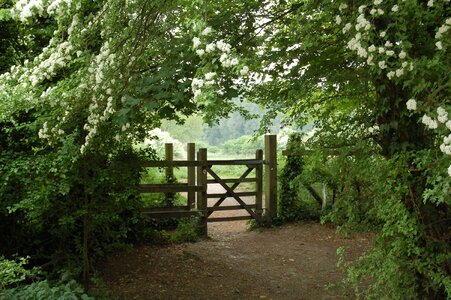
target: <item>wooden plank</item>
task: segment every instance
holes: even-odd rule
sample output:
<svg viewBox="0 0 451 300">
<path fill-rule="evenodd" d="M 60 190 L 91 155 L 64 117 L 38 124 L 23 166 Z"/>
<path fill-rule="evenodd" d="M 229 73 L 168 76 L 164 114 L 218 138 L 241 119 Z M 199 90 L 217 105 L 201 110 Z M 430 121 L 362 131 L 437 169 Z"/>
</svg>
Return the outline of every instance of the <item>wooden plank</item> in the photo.
<svg viewBox="0 0 451 300">
<path fill-rule="evenodd" d="M 265 189 L 265 204 L 266 212 L 270 220 L 277 216 L 277 135 L 265 135 L 265 182 L 266 180 Z"/>
<path fill-rule="evenodd" d="M 187 218 L 193 216 L 199 216 L 200 214 L 201 213 L 195 210 L 183 210 L 181 211 L 166 211 L 168 212 L 160 211 L 161 212 L 155 211 L 144 211 L 141 213 L 151 218 L 159 219 L 166 218 Z"/>
<path fill-rule="evenodd" d="M 139 164 L 143 167 L 166 167 L 170 165 L 177 167 L 190 167 L 188 166 L 194 167 L 201 166 L 224 165 L 253 165 L 251 166 L 262 164 L 265 162 L 263 160 L 247 159 L 249 160 L 243 159 L 245 160 L 211 160 L 203 162 L 196 161 L 182 160 L 173 160 L 172 163 L 165 161 L 156 161 L 142 160 Z"/>
<path fill-rule="evenodd" d="M 195 167 L 191 166 L 187 168 L 187 181 L 188 185 L 193 186 L 195 185 L 196 178 L 195 175 Z M 187 146 L 187 160 L 190 161 L 195 161 L 195 144 L 193 143 L 188 143 Z M 195 195 L 194 191 L 188 191 L 187 199 L 188 203 L 189 208 L 194 208 L 195 206 Z"/>
<path fill-rule="evenodd" d="M 240 159 L 238 160 L 209 160 L 207 161 L 207 165 L 254 165 L 263 164 L 264 162 L 263 160 L 249 159 Z"/>
<path fill-rule="evenodd" d="M 225 183 L 234 183 L 251 182 L 257 182 L 257 179 L 255 178 L 246 178 L 240 179 L 242 178 L 238 178 L 236 179 L 220 179 Z M 216 180 L 212 179 L 208 179 L 207 182 L 208 183 L 217 183 Z"/>
<path fill-rule="evenodd" d="M 226 206 L 212 207 L 208 207 L 207 209 L 209 212 L 220 211 L 239 210 L 245 209 L 240 205 L 237 205 L 235 206 Z M 254 204 L 250 204 L 246 206 L 253 209 L 256 208 L 256 205 Z"/>
<path fill-rule="evenodd" d="M 256 209 L 255 211 L 259 218 L 258 220 L 260 220 L 262 216 L 262 209 L 263 189 L 263 169 L 262 165 L 257 165 L 256 168 L 256 201 L 255 199 L 256 205 Z M 258 160 L 262 160 L 263 158 L 263 151 L 260 149 L 256 151 L 256 159 Z"/>
<path fill-rule="evenodd" d="M 202 191 L 203 187 L 203 186 L 194 185 L 192 186 L 188 185 L 185 183 L 167 183 L 165 184 L 141 184 L 139 185 L 139 189 L 141 193 L 160 193 L 158 192 L 166 193 L 187 192 L 193 192 Z"/>
<path fill-rule="evenodd" d="M 249 216 L 236 216 L 234 217 L 222 217 L 208 218 L 207 221 L 210 222 L 216 222 L 231 221 L 248 220 L 253 219 L 253 217 Z"/>
<path fill-rule="evenodd" d="M 241 197 L 256 196 L 257 193 L 254 191 L 252 192 L 233 192 L 233 194 L 227 193 L 216 193 L 208 194 L 207 192 L 207 198 L 228 198 L 236 196 Z"/>
</svg>

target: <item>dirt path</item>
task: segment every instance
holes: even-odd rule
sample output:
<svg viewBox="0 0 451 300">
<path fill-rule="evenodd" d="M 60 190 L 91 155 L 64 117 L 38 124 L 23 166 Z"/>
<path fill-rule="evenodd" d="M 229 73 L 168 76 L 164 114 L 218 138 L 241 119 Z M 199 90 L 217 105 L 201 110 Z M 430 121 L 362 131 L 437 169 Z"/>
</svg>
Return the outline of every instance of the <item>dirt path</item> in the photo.
<svg viewBox="0 0 451 300">
<path fill-rule="evenodd" d="M 344 275 L 336 266 L 337 257 L 336 252 L 337 247 L 343 246 L 347 247 L 348 259 L 354 259 L 370 247 L 371 236 L 367 234 L 357 235 L 347 240 L 335 233 L 335 228 L 314 223 L 293 224 L 271 229 L 252 231 L 246 231 L 246 223 L 242 221 L 209 224 L 209 239 L 192 244 L 157 246 L 140 246 L 129 252 L 118 253 L 112 256 L 104 266 L 103 277 L 112 294 L 122 299 L 350 299 L 342 297 L 340 291 L 335 289 L 325 290 L 326 285 L 338 283 Z"/>
</svg>

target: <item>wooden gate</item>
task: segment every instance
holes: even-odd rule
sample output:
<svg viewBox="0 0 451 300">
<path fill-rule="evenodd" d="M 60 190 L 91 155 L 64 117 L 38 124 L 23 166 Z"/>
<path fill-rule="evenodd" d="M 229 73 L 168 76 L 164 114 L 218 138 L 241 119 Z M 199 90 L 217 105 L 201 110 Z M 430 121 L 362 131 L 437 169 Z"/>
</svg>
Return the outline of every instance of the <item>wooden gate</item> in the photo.
<svg viewBox="0 0 451 300">
<path fill-rule="evenodd" d="M 218 183 L 225 191 L 225 193 L 212 193 L 204 192 L 198 193 L 198 197 L 202 204 L 207 216 L 206 221 L 211 222 L 232 221 L 254 219 L 260 222 L 262 215 L 262 194 L 263 178 L 262 174 L 263 164 L 263 150 L 257 150 L 255 159 L 233 160 L 207 160 L 207 149 L 200 149 L 198 155 L 198 160 L 201 166 L 198 175 L 198 185 L 213 184 Z M 239 165 L 246 166 L 244 173 L 238 178 L 231 178 L 223 179 L 213 169 L 214 165 L 219 166 L 235 166 Z M 216 211 L 227 211 L 230 210 L 246 210 L 247 216 L 217 217 L 211 217 L 212 213 Z M 240 192 L 236 191 L 240 184 L 245 182 L 250 182 L 255 183 L 255 191 Z M 235 200 L 237 205 L 220 206 L 227 198 L 231 198 Z M 252 197 L 256 200 L 251 204 L 246 202 L 240 197 Z M 208 203 L 208 199 L 218 199 L 211 207 Z M 247 177 L 255 170 L 255 177 L 251 178 Z M 207 179 L 209 175 L 212 179 Z M 228 183 L 232 184 L 230 187 Z"/>
<path fill-rule="evenodd" d="M 143 162 L 143 167 L 165 167 L 168 183 L 160 184 L 140 184 L 141 193 L 152 193 L 161 192 L 166 193 L 187 192 L 187 204 L 182 206 L 170 206 L 144 209 L 143 213 L 153 218 L 176 218 L 193 216 L 199 216 L 201 221 L 200 231 L 203 235 L 207 235 L 207 222 L 216 222 L 254 219 L 260 223 L 263 214 L 270 220 L 276 216 L 277 206 L 277 190 L 276 175 L 277 171 L 276 154 L 276 135 L 265 135 L 265 161 L 263 157 L 263 150 L 256 150 L 255 158 L 249 159 L 225 160 L 207 160 L 207 149 L 203 148 L 198 151 L 195 161 L 195 146 L 192 142 L 187 145 L 187 160 L 173 160 L 173 151 L 172 144 L 166 144 L 166 158 L 162 161 L 149 161 Z M 217 166 L 237 166 L 238 165 L 247 167 L 239 178 L 222 178 L 212 167 Z M 171 181 L 174 167 L 187 167 L 187 183 L 175 183 Z M 210 216 L 217 211 L 229 211 L 231 210 L 243 210 L 247 213 L 245 216 L 215 217 Z M 226 193 L 208 193 L 208 184 L 218 183 Z M 253 191 L 240 192 L 236 189 L 244 182 L 255 183 Z M 236 205 L 221 205 L 228 198 L 236 200 Z M 247 203 L 241 197 L 254 197 L 253 203 Z M 208 199 L 217 199 L 212 205 L 208 205 Z M 251 178 L 248 177 L 255 169 L 255 176 Z M 265 189 L 263 192 L 263 180 L 265 180 Z M 263 207 L 263 194 L 265 198 L 265 204 Z M 262 175 L 265 170 L 265 176 Z"/>
</svg>

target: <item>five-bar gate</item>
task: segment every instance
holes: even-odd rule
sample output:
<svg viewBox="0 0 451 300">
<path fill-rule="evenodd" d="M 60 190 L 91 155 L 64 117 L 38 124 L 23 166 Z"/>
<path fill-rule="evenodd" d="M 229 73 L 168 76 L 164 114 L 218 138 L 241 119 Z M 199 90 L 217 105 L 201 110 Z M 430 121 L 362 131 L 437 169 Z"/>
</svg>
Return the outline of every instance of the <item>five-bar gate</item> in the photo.
<svg viewBox="0 0 451 300">
<path fill-rule="evenodd" d="M 207 222 L 216 222 L 254 219 L 259 223 L 264 215 L 270 220 L 276 215 L 277 205 L 277 190 L 276 175 L 277 171 L 276 154 L 276 135 L 265 135 L 265 159 L 262 150 L 256 150 L 255 158 L 249 159 L 223 160 L 207 160 L 207 148 L 199 149 L 195 160 L 195 146 L 192 142 L 187 145 L 187 160 L 173 160 L 173 151 L 172 144 L 166 144 L 166 156 L 164 161 L 149 161 L 143 162 L 143 167 L 165 167 L 168 183 L 160 184 L 143 184 L 139 186 L 142 193 L 148 193 L 163 192 L 169 195 L 178 192 L 187 192 L 187 204 L 180 206 L 169 205 L 165 207 L 147 208 L 142 211 L 153 218 L 161 218 L 199 216 L 201 221 L 201 233 L 207 235 Z M 220 172 L 214 171 L 214 166 L 232 166 L 240 165 L 247 167 L 239 178 L 222 178 Z M 187 167 L 187 183 L 176 183 L 172 182 L 174 167 Z M 236 216 L 214 217 L 211 215 L 217 211 L 229 211 L 231 210 L 244 210 L 246 215 Z M 226 191 L 223 193 L 208 193 L 208 184 L 218 184 Z M 254 183 L 254 191 L 238 191 L 238 187 L 245 182 Z M 223 205 L 226 199 L 231 199 L 235 200 L 235 205 Z M 245 201 L 243 197 L 255 199 L 252 203 Z M 213 204 L 209 203 L 208 199 L 215 199 Z M 263 190 L 263 181 L 265 181 L 265 190 Z M 254 177 L 249 176 L 254 173 Z M 265 202 L 263 206 L 263 197 Z"/>
</svg>

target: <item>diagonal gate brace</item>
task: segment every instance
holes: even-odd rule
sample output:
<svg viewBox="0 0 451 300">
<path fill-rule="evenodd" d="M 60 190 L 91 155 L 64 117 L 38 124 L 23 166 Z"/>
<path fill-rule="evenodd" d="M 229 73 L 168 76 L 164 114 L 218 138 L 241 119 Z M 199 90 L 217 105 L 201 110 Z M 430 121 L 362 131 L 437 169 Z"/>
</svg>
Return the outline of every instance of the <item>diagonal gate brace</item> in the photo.
<svg viewBox="0 0 451 300">
<path fill-rule="evenodd" d="M 218 175 L 209 167 L 205 168 L 209 174 L 226 190 L 228 194 L 234 198 L 254 219 L 258 219 L 258 215 L 250 208 L 247 205 L 234 191 L 233 189 L 232 189 L 224 183 Z M 245 173 L 249 171 L 248 175 L 252 169 L 248 169 Z"/>
</svg>

